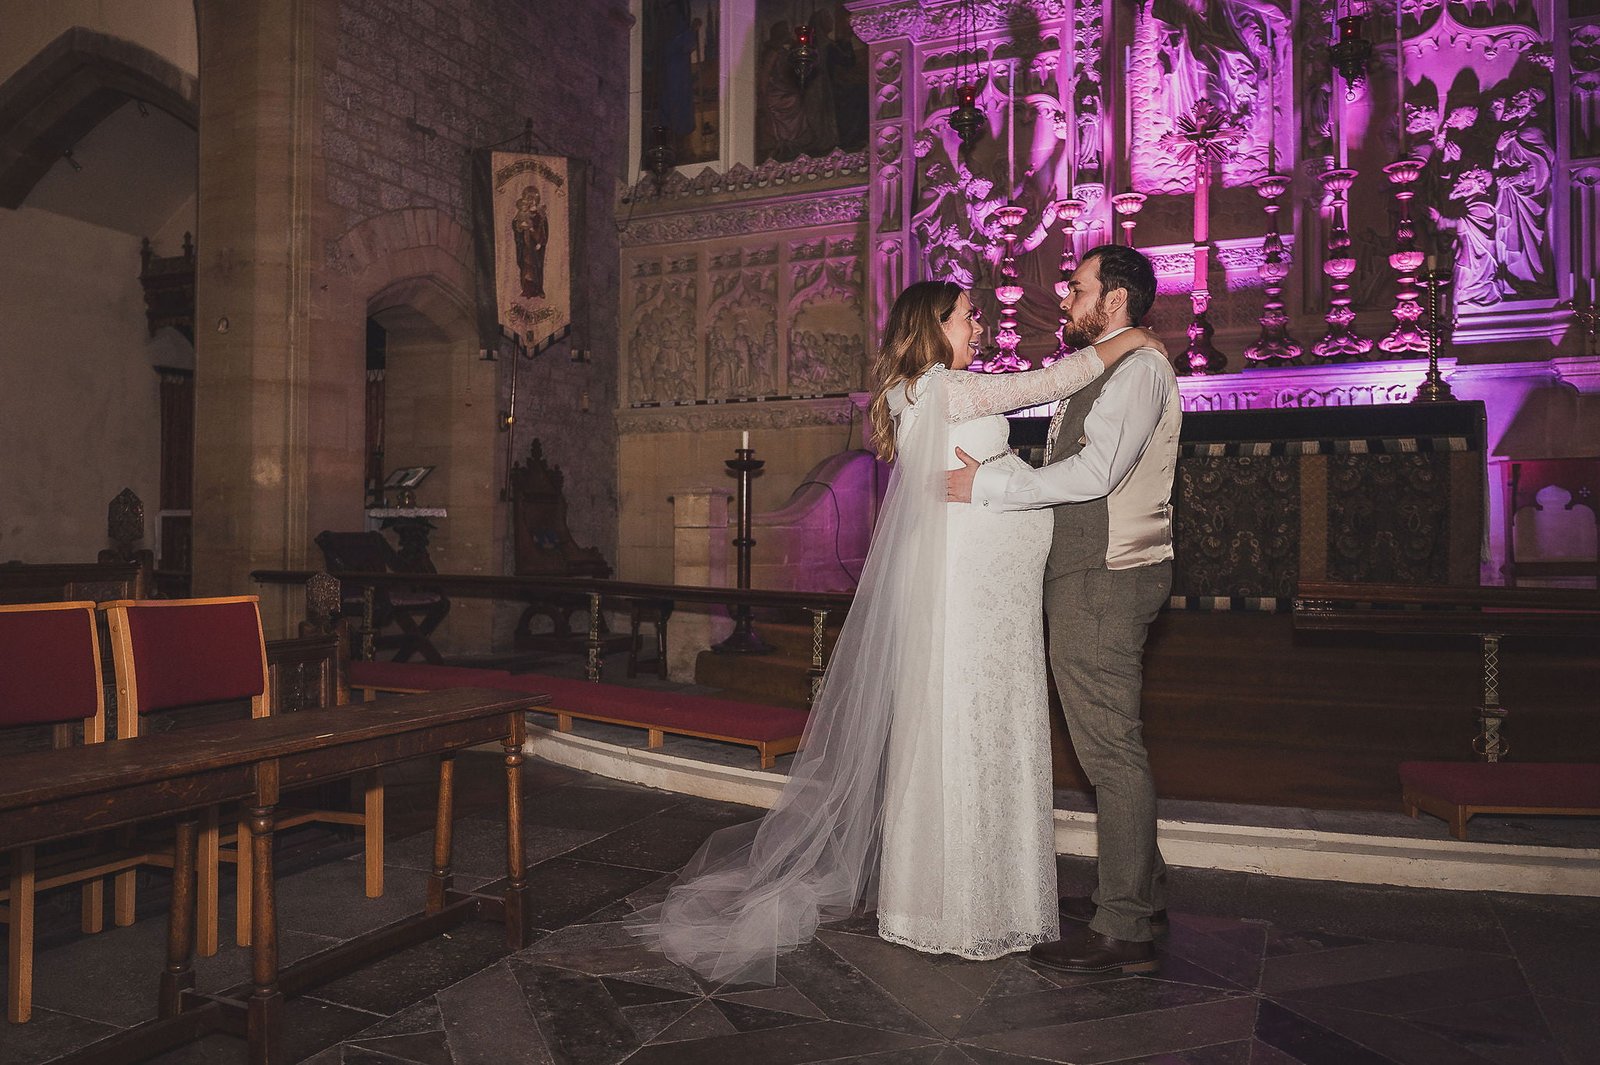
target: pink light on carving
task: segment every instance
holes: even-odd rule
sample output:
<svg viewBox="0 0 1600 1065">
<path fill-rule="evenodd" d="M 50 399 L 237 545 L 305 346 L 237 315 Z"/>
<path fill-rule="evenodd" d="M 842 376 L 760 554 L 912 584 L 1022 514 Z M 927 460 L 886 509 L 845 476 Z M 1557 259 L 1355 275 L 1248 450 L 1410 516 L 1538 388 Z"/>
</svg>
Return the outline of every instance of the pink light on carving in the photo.
<svg viewBox="0 0 1600 1065">
<path fill-rule="evenodd" d="M 1398 208 L 1395 232 L 1396 248 L 1387 260 L 1397 275 L 1396 305 L 1392 313 L 1396 323 L 1394 329 L 1378 343 L 1382 350 L 1393 353 L 1417 352 L 1428 352 L 1428 340 L 1417 326 L 1423 312 L 1417 289 L 1417 273 L 1424 261 L 1424 253 L 1417 248 L 1415 227 L 1411 215 L 1411 202 L 1415 193 L 1412 187 L 1419 178 L 1423 164 L 1417 159 L 1403 158 L 1383 168 L 1393 185 Z"/>
<path fill-rule="evenodd" d="M 1000 351 L 984 366 L 988 372 L 997 373 L 1029 369 L 1029 363 L 1016 352 L 1021 339 L 1017 329 L 1016 305 L 1025 296 L 1015 261 L 1015 245 L 1018 238 L 1017 228 L 1026 216 L 1026 209 L 1009 203 L 995 210 L 993 216 L 1001 227 L 1005 250 L 1000 266 L 1001 283 L 995 289 L 996 298 L 1002 304 L 994 342 Z"/>
</svg>

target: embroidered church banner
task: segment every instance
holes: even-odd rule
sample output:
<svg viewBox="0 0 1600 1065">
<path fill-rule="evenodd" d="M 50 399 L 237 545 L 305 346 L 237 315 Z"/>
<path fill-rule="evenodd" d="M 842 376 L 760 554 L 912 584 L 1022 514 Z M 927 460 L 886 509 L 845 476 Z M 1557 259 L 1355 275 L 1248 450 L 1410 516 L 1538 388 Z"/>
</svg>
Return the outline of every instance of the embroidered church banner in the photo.
<svg viewBox="0 0 1600 1065">
<path fill-rule="evenodd" d="M 496 151 L 490 154 L 495 303 L 498 324 L 534 354 L 567 336 L 572 326 L 572 182 L 567 157 Z"/>
</svg>

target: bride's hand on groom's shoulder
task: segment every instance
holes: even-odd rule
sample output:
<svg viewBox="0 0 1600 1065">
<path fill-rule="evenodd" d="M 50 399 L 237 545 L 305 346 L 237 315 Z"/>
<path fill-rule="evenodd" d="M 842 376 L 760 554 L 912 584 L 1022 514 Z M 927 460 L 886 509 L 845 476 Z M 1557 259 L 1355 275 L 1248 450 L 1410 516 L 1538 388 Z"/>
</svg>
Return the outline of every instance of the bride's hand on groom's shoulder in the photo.
<svg viewBox="0 0 1600 1065">
<path fill-rule="evenodd" d="M 1153 348 L 1170 361 L 1170 354 L 1166 346 L 1159 336 L 1147 329 L 1136 327 L 1135 331 L 1141 334 L 1142 340 L 1139 346 Z"/>
</svg>

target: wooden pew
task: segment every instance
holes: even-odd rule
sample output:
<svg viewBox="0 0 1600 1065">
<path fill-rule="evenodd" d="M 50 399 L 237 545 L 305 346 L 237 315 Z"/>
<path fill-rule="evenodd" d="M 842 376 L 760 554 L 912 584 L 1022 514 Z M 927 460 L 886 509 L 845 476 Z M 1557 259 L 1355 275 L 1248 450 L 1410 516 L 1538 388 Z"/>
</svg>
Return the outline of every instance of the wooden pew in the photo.
<svg viewBox="0 0 1600 1065">
<path fill-rule="evenodd" d="M 145 570 L 136 563 L 34 564 L 8 562 L 0 565 L 0 603 L 11 604 L 81 600 L 100 602 L 116 599 L 148 598 L 150 593 Z"/>
<path fill-rule="evenodd" d="M 59 1059 L 60 1065 L 117 1064 L 148 1057 L 214 1030 L 246 1035 L 251 1065 L 287 1065 L 281 1034 L 283 999 L 475 917 L 502 921 L 512 950 L 527 944 L 520 783 L 526 712 L 545 701 L 538 695 L 470 689 L 378 701 L 350 708 L 214 724 L 68 751 L 36 751 L 11 759 L 0 785 L 0 851 L 175 816 L 179 827 L 165 967 L 162 971 L 157 1018 Z M 441 755 L 434 861 L 422 914 L 326 950 L 279 971 L 272 841 L 280 791 L 335 780 L 425 754 Z M 211 996 L 195 993 L 193 967 L 196 858 L 199 812 L 209 805 L 246 801 L 254 883 L 252 964 L 250 980 Z M 498 743 L 506 750 L 508 875 L 503 893 L 494 896 L 455 892 L 450 871 L 454 752 L 486 743 Z"/>
</svg>

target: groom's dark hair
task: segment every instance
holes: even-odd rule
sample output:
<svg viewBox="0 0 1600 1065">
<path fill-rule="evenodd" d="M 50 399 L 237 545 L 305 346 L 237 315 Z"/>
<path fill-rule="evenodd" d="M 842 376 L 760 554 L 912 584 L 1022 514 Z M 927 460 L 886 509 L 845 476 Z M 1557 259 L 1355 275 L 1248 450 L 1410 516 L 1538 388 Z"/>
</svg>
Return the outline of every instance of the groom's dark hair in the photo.
<svg viewBox="0 0 1600 1065">
<path fill-rule="evenodd" d="M 1153 266 L 1147 257 L 1134 248 L 1107 243 L 1084 252 L 1083 261 L 1097 260 L 1099 277 L 1103 296 L 1120 287 L 1127 292 L 1127 308 L 1130 324 L 1139 325 L 1152 306 L 1156 293 L 1156 280 Z"/>
</svg>

